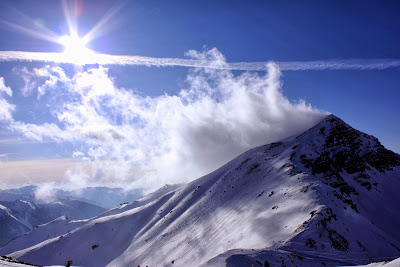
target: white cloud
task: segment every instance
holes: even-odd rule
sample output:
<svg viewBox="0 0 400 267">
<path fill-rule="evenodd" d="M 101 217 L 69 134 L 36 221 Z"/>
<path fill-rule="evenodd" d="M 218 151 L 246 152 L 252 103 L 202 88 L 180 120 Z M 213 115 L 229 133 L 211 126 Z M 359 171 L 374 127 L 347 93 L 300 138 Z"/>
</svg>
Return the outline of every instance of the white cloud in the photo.
<svg viewBox="0 0 400 267">
<path fill-rule="evenodd" d="M 3 121 L 10 121 L 12 118 L 12 113 L 15 109 L 15 106 L 10 104 L 4 99 L 0 96 L 0 122 Z"/>
<path fill-rule="evenodd" d="M 19 68 L 14 68 L 13 71 L 17 74 L 19 74 L 22 79 L 23 79 L 25 84 L 23 88 L 21 88 L 21 91 L 22 95 L 27 96 L 29 96 L 32 92 L 34 89 L 36 85 L 36 83 L 33 79 L 34 77 L 34 73 L 29 72 L 27 68 L 26 67 L 23 67 Z"/>
<path fill-rule="evenodd" d="M 12 91 L 10 87 L 5 85 L 5 82 L 3 77 L 0 77 L 0 122 L 3 121 L 8 121 L 12 120 L 12 113 L 15 109 L 15 106 L 11 104 L 10 104 L 3 98 L 3 94 L 1 93 L 4 93 L 10 97 L 12 96 Z"/>
<path fill-rule="evenodd" d="M 47 203 L 54 201 L 53 196 L 54 198 L 54 192 L 56 191 L 57 187 L 55 182 L 47 182 L 49 183 L 44 183 L 40 185 L 40 186 L 36 188 L 34 193 L 36 199 Z"/>
<path fill-rule="evenodd" d="M 85 154 L 83 152 L 79 151 L 75 151 L 72 153 L 72 157 L 75 158 L 79 158 L 84 157 Z"/>
<path fill-rule="evenodd" d="M 68 97 L 63 97 L 54 112 L 58 124 L 50 123 L 39 125 L 14 122 L 9 126 L 30 138 L 40 141 L 48 139 L 83 144 L 72 156 L 91 160 L 90 171 L 86 168 L 69 170 L 65 175 L 68 181 L 78 186 L 94 183 L 129 185 L 151 186 L 186 181 L 208 173 L 239 154 L 253 147 L 278 140 L 306 130 L 320 120 L 325 114 L 304 102 L 292 103 L 282 95 L 279 66 L 274 63 L 268 63 L 266 75 L 246 72 L 236 77 L 230 70 L 218 69 L 227 65 L 225 58 L 218 50 L 214 49 L 202 53 L 193 51 L 187 53 L 203 65 L 211 64 L 214 68 L 197 68 L 190 71 L 187 80 L 188 87 L 180 90 L 179 94 L 154 97 L 143 97 L 129 90 L 115 87 L 113 78 L 109 76 L 106 68 L 101 67 L 78 73 L 73 77 L 67 77 L 62 69 L 58 67 L 56 75 L 54 68 L 34 69 L 35 77 L 45 77 L 46 90 L 41 91 L 44 95 L 60 87 L 67 88 Z"/>
<path fill-rule="evenodd" d="M 91 147 L 90 146 L 88 153 L 87 151 L 87 155 L 96 160 L 106 157 L 107 153 L 101 146 L 95 148 Z"/>
<path fill-rule="evenodd" d="M 46 91 L 50 89 L 54 89 L 59 83 L 68 83 L 68 79 L 69 80 L 64 71 L 61 67 L 56 66 L 54 67 L 47 66 L 44 68 L 38 69 L 34 68 L 34 73 L 36 77 L 42 77 L 46 79 L 45 83 L 41 85 L 37 88 L 38 92 L 38 98 L 39 98 L 46 93 Z"/>
<path fill-rule="evenodd" d="M 36 88 L 37 91 L 38 99 L 45 94 L 47 90 L 51 88 L 55 89 L 59 84 L 63 83 L 68 84 L 69 79 L 62 68 L 58 66 L 47 66 L 43 68 L 34 68 L 31 72 L 25 67 L 18 68 L 14 68 L 14 72 L 19 75 L 23 79 L 25 84 L 21 91 L 22 95 L 26 97 L 30 95 Z"/>
<path fill-rule="evenodd" d="M 92 64 L 109 65 L 128 65 L 151 66 L 174 66 L 211 68 L 231 70 L 258 71 L 267 71 L 266 62 L 239 62 L 219 64 L 222 61 L 208 60 L 203 60 L 208 58 L 196 59 L 174 58 L 159 58 L 139 56 L 122 56 L 103 54 L 86 54 L 84 59 L 71 58 L 62 53 L 27 52 L 17 51 L 0 51 L 0 61 L 33 61 L 77 64 L 86 65 Z M 281 70 L 302 71 L 307 70 L 381 70 L 400 67 L 400 59 L 389 58 L 385 59 L 333 59 L 313 61 L 304 61 L 276 62 L 279 66 Z M 200 55 L 201 53 L 191 51 L 186 55 L 191 57 Z M 215 48 L 211 50 L 218 51 Z"/>
<path fill-rule="evenodd" d="M 41 125 L 38 125 L 30 123 L 25 123 L 18 121 L 12 121 L 9 127 L 11 130 L 19 132 L 28 138 L 37 141 L 41 142 L 45 139 L 51 139 L 57 141 L 68 140 L 70 132 L 61 130 L 58 126 L 52 123 L 45 123 Z"/>
<path fill-rule="evenodd" d="M 12 96 L 12 91 L 10 87 L 5 85 L 5 82 L 3 77 L 0 77 L 0 93 L 3 92 L 5 92 L 8 96 Z"/>
</svg>

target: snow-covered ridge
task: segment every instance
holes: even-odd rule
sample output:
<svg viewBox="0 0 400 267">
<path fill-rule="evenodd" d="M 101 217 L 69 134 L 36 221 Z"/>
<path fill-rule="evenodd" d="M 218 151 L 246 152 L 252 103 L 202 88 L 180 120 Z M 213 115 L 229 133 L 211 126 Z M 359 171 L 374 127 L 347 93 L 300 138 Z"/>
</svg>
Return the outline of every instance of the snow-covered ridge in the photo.
<svg viewBox="0 0 400 267">
<path fill-rule="evenodd" d="M 60 264 L 71 258 L 77 265 L 88 266 L 225 266 L 247 266 L 287 264 L 293 263 L 298 266 L 331 266 L 361 264 L 400 256 L 400 194 L 400 156 L 384 148 L 377 139 L 352 128 L 331 114 L 308 131 L 294 138 L 255 148 L 241 155 L 212 173 L 166 193 L 149 202 L 124 206 L 84 223 L 69 233 L 43 242 L 32 247 L 11 253 L 13 257 L 38 264 Z"/>
<path fill-rule="evenodd" d="M 66 216 L 72 219 L 86 219 L 96 216 L 104 211 L 105 209 L 88 203 L 70 199 L 65 199 L 57 203 L 38 204 L 34 202 L 21 200 L 11 201 L 13 202 L 0 201 L 0 246 L 3 246 L 15 238 L 24 234 L 35 227 L 39 225 L 47 223 L 61 216 Z"/>
<path fill-rule="evenodd" d="M 29 202 L 34 202 L 40 204 L 44 203 L 61 201 L 65 199 L 74 199 L 86 202 L 105 208 L 111 208 L 125 202 L 131 202 L 136 200 L 143 196 L 143 188 L 135 189 L 112 188 L 104 187 L 89 187 L 73 190 L 64 190 L 58 189 L 53 191 L 51 200 L 43 201 L 41 199 L 37 199 L 35 193 L 39 188 L 35 186 L 26 186 L 21 188 L 0 190 L 0 201 L 12 202 L 17 200 Z"/>
<path fill-rule="evenodd" d="M 26 186 L 21 188 L 0 190 L 0 246 L 4 245 L 13 239 L 22 235 L 34 227 L 51 221 L 61 216 L 66 216 L 72 219 L 87 219 L 98 215 L 107 209 L 128 201 L 131 202 L 142 196 L 143 189 L 137 189 L 127 190 L 120 188 L 92 187 L 84 188 L 79 190 L 71 191 L 55 190 L 52 200 L 44 201 L 35 198 L 35 192 L 39 189 L 35 186 Z"/>
</svg>

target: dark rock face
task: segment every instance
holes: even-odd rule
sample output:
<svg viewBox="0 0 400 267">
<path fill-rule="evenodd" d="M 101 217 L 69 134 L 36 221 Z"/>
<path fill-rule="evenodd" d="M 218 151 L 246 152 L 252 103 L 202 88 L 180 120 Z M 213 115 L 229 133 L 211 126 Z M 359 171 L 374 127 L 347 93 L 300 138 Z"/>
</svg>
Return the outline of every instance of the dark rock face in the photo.
<svg viewBox="0 0 400 267">
<path fill-rule="evenodd" d="M 373 167 L 380 171 L 381 172 L 389 171 L 393 170 L 393 167 L 400 165 L 400 159 L 398 155 L 391 151 L 386 149 L 381 145 L 377 139 L 376 140 L 379 144 L 377 147 L 375 151 L 374 150 L 370 150 L 369 152 L 364 155 L 365 160 Z"/>
<path fill-rule="evenodd" d="M 340 172 L 345 171 L 349 174 L 360 172 L 364 172 L 372 167 L 381 172 L 390 171 L 394 167 L 400 165 L 400 156 L 393 152 L 384 148 L 380 143 L 378 139 L 354 129 L 339 119 L 335 117 L 326 120 L 333 125 L 327 136 L 326 141 L 318 158 L 308 159 L 306 155 L 302 156 L 303 164 L 307 167 L 311 167 L 313 174 L 319 174 L 324 173 L 331 176 L 337 175 Z M 322 127 L 320 133 L 325 134 L 325 127 Z M 362 139 L 366 140 L 369 144 L 365 144 Z"/>
<path fill-rule="evenodd" d="M 326 136 L 325 142 L 316 157 L 310 157 L 305 154 L 300 155 L 301 162 L 306 168 L 310 168 L 313 175 L 320 176 L 323 181 L 339 191 L 337 197 L 347 204 L 357 212 L 357 207 L 349 197 L 359 194 L 354 187 L 349 185 L 342 177 L 343 173 L 353 175 L 353 179 L 361 185 L 369 190 L 377 186 L 379 182 L 372 179 L 372 175 L 377 171 L 382 172 L 393 170 L 393 167 L 400 165 L 400 156 L 395 153 L 384 148 L 376 138 L 354 129 L 335 116 L 331 115 L 325 121 L 332 127 L 328 132 L 325 126 L 320 128 L 319 134 Z"/>
</svg>

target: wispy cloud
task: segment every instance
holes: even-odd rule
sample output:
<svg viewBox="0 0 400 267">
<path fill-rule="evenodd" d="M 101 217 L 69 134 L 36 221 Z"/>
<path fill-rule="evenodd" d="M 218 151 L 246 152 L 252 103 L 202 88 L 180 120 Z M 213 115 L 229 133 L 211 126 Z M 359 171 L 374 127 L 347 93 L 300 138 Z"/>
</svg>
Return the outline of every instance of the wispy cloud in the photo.
<svg viewBox="0 0 400 267">
<path fill-rule="evenodd" d="M 208 68 L 230 70 L 259 71 L 266 71 L 268 62 L 238 62 L 219 64 L 215 64 L 215 61 L 183 58 L 159 58 L 139 56 L 99 54 L 94 54 L 86 56 L 83 63 L 80 59 L 79 64 L 122 65 L 156 66 L 160 67 L 177 66 L 199 68 Z M 381 70 L 391 68 L 396 68 L 400 67 L 400 59 L 328 59 L 330 60 L 307 61 L 275 62 L 281 70 L 286 71 L 323 70 Z M 72 59 L 67 55 L 60 53 L 29 52 L 13 51 L 0 51 L 0 61 L 36 61 L 45 62 L 68 63 L 77 64 L 76 60 Z M 219 52 L 215 49 L 211 49 L 209 51 Z M 187 54 L 191 56 L 192 52 Z"/>
<path fill-rule="evenodd" d="M 4 93 L 9 97 L 13 96 L 12 95 L 12 91 L 10 87 L 5 85 L 4 77 L 0 77 L 0 122 L 3 121 L 10 121 L 12 118 L 12 113 L 15 109 L 15 106 L 7 102 L 8 101 L 4 98 L 3 93 Z"/>
<path fill-rule="evenodd" d="M 225 66 L 229 65 L 222 54 L 215 49 L 204 52 L 191 51 L 189 55 L 201 66 L 208 64 L 213 68 L 192 68 L 187 77 L 187 87 L 182 89 L 175 95 L 164 95 L 156 97 L 146 97 L 129 90 L 115 86 L 113 77 L 109 76 L 106 68 L 100 67 L 78 72 L 71 77 L 67 76 L 60 67 L 48 67 L 30 70 L 30 78 L 36 80 L 46 78 L 36 85 L 36 92 L 26 97 L 63 94 L 63 97 L 44 97 L 34 100 L 43 102 L 43 107 L 51 107 L 52 121 L 41 124 L 36 124 L 13 120 L 8 122 L 8 128 L 38 142 L 54 141 L 78 144 L 71 157 L 91 162 L 89 174 L 85 169 L 72 169 L 66 172 L 65 177 L 67 182 L 84 184 L 97 183 L 109 184 L 113 181 L 118 185 L 130 185 L 151 186 L 186 181 L 208 173 L 248 149 L 305 131 L 321 119 L 326 113 L 316 109 L 302 101 L 293 104 L 281 93 L 280 70 L 277 64 L 268 63 L 266 72 L 262 75 L 255 72 L 244 72 L 236 76 Z M 57 103 L 45 103 L 50 100 L 58 99 Z"/>
<path fill-rule="evenodd" d="M 279 62 L 278 64 L 282 70 L 291 70 L 295 71 L 300 70 L 380 70 L 392 68 L 396 68 L 400 67 L 400 59 L 330 59 L 332 60 L 309 61 L 302 62 L 298 61 L 290 62 Z"/>
</svg>

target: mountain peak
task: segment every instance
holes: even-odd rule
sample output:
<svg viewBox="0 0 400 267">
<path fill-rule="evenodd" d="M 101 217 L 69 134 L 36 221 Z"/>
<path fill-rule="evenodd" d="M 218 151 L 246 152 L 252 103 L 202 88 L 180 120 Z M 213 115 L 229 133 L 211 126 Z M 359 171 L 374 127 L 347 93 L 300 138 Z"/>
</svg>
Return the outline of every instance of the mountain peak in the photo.
<svg viewBox="0 0 400 267">
<path fill-rule="evenodd" d="M 354 129 L 339 118 L 331 114 L 325 118 L 319 123 L 308 131 L 297 137 L 299 144 L 299 150 L 303 151 L 298 157 L 299 163 L 306 168 L 302 171 L 310 171 L 314 175 L 324 177 L 325 180 L 329 178 L 329 184 L 335 187 L 339 187 L 341 191 L 357 193 L 342 179 L 342 175 L 349 175 L 362 186 L 370 190 L 373 188 L 377 190 L 376 186 L 380 183 L 375 179 L 376 173 L 390 171 L 395 167 L 400 165 L 400 156 L 397 154 L 383 147 L 377 138 Z"/>
<path fill-rule="evenodd" d="M 327 121 L 332 120 L 336 120 L 343 121 L 341 119 L 333 114 L 330 114 L 328 115 L 323 119 Z"/>
</svg>

